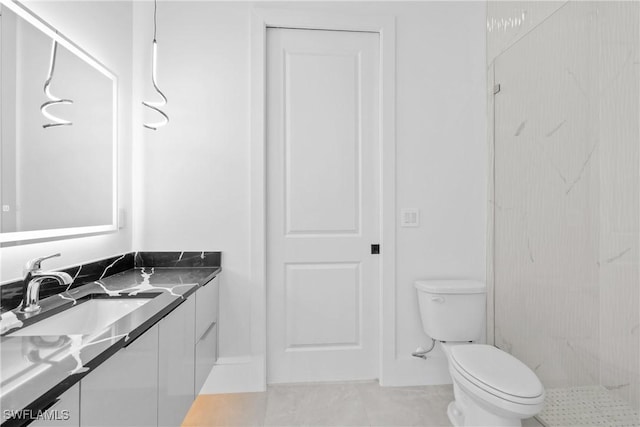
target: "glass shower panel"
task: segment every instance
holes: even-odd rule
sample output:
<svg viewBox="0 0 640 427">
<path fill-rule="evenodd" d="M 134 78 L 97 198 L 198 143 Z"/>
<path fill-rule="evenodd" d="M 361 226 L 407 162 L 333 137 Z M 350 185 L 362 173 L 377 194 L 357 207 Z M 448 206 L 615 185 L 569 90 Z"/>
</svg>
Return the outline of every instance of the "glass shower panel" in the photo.
<svg viewBox="0 0 640 427">
<path fill-rule="evenodd" d="M 639 270 L 640 200 L 639 160 L 640 156 L 640 3 L 636 2 L 608 2 L 598 3 L 599 82 L 598 105 L 599 110 L 600 164 L 599 278 L 600 292 L 600 383 L 614 394 L 628 402 L 638 411 L 640 404 L 640 274 Z"/>
<path fill-rule="evenodd" d="M 639 290 L 638 257 L 639 225 L 639 119 L 638 2 L 568 2 L 494 59 L 495 83 L 501 86 L 494 98 L 494 264 L 495 344 L 519 358 L 536 372 L 548 391 L 547 406 L 539 418 L 550 425 L 637 425 L 640 379 Z M 588 413 L 595 408 L 604 424 L 599 424 Z M 622 408 L 615 415 L 608 408 Z"/>
</svg>

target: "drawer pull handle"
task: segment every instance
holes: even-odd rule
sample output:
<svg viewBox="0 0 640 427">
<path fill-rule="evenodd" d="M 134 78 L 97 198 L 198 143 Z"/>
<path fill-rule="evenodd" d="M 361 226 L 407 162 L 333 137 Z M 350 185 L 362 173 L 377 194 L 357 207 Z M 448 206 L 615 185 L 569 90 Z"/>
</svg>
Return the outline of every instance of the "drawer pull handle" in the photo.
<svg viewBox="0 0 640 427">
<path fill-rule="evenodd" d="M 205 331 L 199 339 L 198 341 L 201 341 L 204 337 L 208 335 L 209 332 L 213 329 L 217 322 L 213 322 Z"/>
</svg>

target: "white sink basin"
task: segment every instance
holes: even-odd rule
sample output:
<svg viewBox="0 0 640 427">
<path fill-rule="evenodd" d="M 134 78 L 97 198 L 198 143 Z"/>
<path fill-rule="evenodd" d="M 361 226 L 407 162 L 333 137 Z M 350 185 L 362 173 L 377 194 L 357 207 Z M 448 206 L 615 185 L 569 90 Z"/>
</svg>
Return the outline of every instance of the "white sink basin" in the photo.
<svg viewBox="0 0 640 427">
<path fill-rule="evenodd" d="M 13 336 L 56 335 L 87 335 L 100 330 L 112 324 L 123 317 L 139 308 L 151 300 L 151 298 L 120 298 L 116 299 L 92 299 L 28 326 L 9 334 Z"/>
</svg>

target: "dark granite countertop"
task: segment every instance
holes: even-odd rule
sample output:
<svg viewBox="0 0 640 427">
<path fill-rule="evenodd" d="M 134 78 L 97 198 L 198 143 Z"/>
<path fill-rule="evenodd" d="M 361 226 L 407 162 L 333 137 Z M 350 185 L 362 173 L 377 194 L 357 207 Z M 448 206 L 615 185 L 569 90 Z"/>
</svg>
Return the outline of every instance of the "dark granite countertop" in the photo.
<svg viewBox="0 0 640 427">
<path fill-rule="evenodd" d="M 0 407 L 5 421 L 6 411 L 29 410 L 36 412 L 45 408 L 64 392 L 120 349 L 128 345 L 179 305 L 191 294 L 211 280 L 221 271 L 220 267 L 198 267 L 178 268 L 147 267 L 130 269 L 41 300 L 42 311 L 36 316 L 29 317 L 16 311 L 2 313 L 0 324 L 3 334 L 0 340 Z M 96 298 L 125 298 L 153 298 L 148 302 L 104 329 L 87 335 L 35 336 L 12 336 L 13 332 L 71 307 Z M 21 425 L 26 421 L 8 419 L 1 426 Z"/>
</svg>

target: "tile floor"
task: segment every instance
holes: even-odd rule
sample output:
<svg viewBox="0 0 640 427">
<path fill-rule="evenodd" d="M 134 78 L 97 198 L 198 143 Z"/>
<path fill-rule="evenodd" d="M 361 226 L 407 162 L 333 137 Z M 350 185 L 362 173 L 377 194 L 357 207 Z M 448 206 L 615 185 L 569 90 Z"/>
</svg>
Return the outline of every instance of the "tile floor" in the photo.
<svg viewBox="0 0 640 427">
<path fill-rule="evenodd" d="M 579 426 L 584 427 L 588 426 L 609 427 L 640 427 L 640 413 L 630 405 L 602 386 L 582 386 L 580 387 L 558 388 L 546 389 L 546 395 L 545 408 L 540 414 L 539 418 L 548 425 L 557 426 Z"/>
<path fill-rule="evenodd" d="M 380 387 L 377 382 L 344 382 L 346 383 L 290 384 L 268 386 L 267 392 L 199 395 L 181 426 L 186 427 L 229 426 L 408 426 L 450 426 L 446 413 L 447 406 L 453 397 L 452 385 L 411 387 Z M 530 426 L 541 425 L 532 420 L 524 424 Z"/>
</svg>

